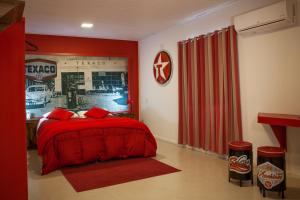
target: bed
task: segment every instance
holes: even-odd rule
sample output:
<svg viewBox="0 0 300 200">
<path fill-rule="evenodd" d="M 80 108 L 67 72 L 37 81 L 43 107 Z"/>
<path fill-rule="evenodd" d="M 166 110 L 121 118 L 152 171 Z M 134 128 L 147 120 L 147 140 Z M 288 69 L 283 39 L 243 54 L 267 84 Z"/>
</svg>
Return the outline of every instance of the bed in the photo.
<svg viewBox="0 0 300 200">
<path fill-rule="evenodd" d="M 149 128 L 143 123 L 133 119 L 108 116 L 100 119 L 88 118 L 72 118 L 65 120 L 57 120 L 44 118 L 42 119 L 37 131 L 37 137 L 38 153 L 42 158 L 42 174 L 47 174 L 55 170 L 65 166 L 82 164 L 85 163 L 99 161 L 104 161 L 117 158 L 140 157 L 151 157 L 156 155 L 157 144 Z"/>
</svg>

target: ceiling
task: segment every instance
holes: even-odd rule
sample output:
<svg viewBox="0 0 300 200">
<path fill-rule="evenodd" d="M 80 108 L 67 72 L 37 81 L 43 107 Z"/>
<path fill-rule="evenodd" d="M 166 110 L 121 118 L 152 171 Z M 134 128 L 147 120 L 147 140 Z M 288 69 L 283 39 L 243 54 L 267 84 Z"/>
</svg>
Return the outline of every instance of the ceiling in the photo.
<svg viewBox="0 0 300 200">
<path fill-rule="evenodd" d="M 1 2 L 0 3 L 0 17 L 2 17 L 4 15 L 10 10 L 14 7 L 14 5 Z"/>
<path fill-rule="evenodd" d="M 26 4 L 24 14 L 26 21 L 26 32 L 29 33 L 55 35 L 61 35 L 100 38 L 131 40 L 138 40 L 160 31 L 168 28 L 189 19 L 193 16 L 200 14 L 204 11 L 233 0 L 82 0 L 25 0 Z M 82 29 L 80 26 L 82 22 L 91 22 L 95 26 L 91 29 Z"/>
</svg>

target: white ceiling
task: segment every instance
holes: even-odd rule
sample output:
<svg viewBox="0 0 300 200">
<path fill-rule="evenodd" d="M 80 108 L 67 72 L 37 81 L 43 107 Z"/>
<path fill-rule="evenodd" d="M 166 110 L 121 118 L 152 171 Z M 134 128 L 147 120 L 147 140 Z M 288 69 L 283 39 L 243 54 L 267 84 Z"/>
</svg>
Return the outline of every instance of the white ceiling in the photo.
<svg viewBox="0 0 300 200">
<path fill-rule="evenodd" d="M 233 0 L 25 0 L 26 3 L 24 15 L 26 19 L 26 32 L 29 33 L 55 35 L 59 35 L 76 36 L 98 38 L 120 39 L 129 40 L 138 40 L 182 22 L 206 10 Z M 94 28 L 90 29 L 82 29 L 80 26 L 82 22 L 90 22 L 94 24 Z"/>
<path fill-rule="evenodd" d="M 0 3 L 0 17 L 1 17 L 14 7 L 14 5 L 1 2 Z"/>
</svg>

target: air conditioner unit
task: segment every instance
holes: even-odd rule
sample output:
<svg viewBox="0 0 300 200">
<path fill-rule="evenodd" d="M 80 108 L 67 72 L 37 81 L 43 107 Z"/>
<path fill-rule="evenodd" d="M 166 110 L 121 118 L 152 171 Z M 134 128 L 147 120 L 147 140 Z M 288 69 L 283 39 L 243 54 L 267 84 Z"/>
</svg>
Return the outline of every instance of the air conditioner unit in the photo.
<svg viewBox="0 0 300 200">
<path fill-rule="evenodd" d="M 242 35 L 251 35 L 257 33 L 268 32 L 272 31 L 295 25 L 296 23 L 296 0 L 284 0 L 277 3 L 255 10 L 246 13 L 238 16 L 234 17 L 234 22 L 235 28 L 238 33 Z"/>
</svg>

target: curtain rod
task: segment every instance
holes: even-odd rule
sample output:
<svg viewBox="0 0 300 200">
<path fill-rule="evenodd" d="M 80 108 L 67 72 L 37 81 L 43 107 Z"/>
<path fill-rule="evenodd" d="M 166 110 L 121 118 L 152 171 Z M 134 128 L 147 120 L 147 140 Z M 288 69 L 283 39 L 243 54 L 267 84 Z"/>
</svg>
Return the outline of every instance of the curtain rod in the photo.
<svg viewBox="0 0 300 200">
<path fill-rule="evenodd" d="M 193 38 L 191 38 L 184 40 L 178 42 L 181 43 L 186 43 L 190 41 L 195 39 L 198 40 L 202 37 L 206 38 L 207 37 L 214 35 L 215 33 L 219 33 L 218 34 L 225 30 L 227 32 L 230 28 L 231 26 L 224 28 L 220 30 L 214 31 L 216 32 L 211 32 L 206 34 L 200 35 Z"/>
</svg>

